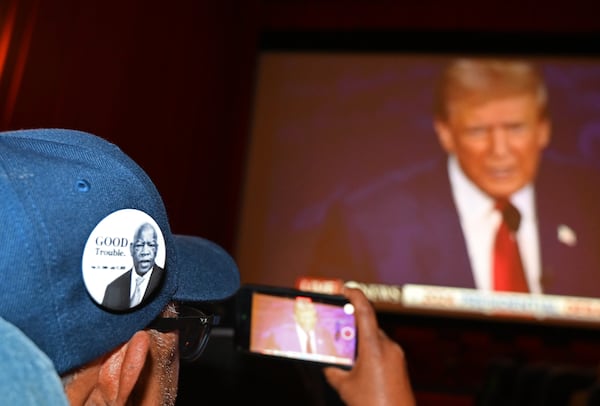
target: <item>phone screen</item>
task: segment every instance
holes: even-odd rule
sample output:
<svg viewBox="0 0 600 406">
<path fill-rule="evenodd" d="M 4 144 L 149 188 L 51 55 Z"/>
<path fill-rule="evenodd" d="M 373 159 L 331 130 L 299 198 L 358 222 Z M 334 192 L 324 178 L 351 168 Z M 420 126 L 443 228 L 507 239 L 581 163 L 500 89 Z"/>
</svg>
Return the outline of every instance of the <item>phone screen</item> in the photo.
<svg viewBox="0 0 600 406">
<path fill-rule="evenodd" d="M 246 288 L 241 320 L 244 325 L 235 333 L 246 337 L 237 341 L 240 346 L 251 353 L 346 367 L 351 367 L 355 361 L 357 335 L 354 314 L 354 307 L 344 297 L 314 294 L 305 292 L 285 289 L 268 291 Z"/>
</svg>

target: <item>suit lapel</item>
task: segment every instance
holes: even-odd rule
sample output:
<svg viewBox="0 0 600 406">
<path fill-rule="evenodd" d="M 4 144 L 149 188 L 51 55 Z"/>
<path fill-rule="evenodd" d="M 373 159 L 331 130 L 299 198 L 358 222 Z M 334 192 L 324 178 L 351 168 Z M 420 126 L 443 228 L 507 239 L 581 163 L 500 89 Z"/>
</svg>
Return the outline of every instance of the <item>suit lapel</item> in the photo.
<svg viewBox="0 0 600 406">
<path fill-rule="evenodd" d="M 426 278 L 427 283 L 444 286 L 475 287 L 473 275 L 468 257 L 466 243 L 462 231 L 456 207 L 452 197 L 452 193 L 445 164 L 445 161 L 438 161 L 430 174 L 419 188 L 422 196 L 423 216 L 423 222 L 426 231 L 424 236 L 426 251 L 419 254 L 424 262 L 423 269 L 427 269 L 430 273 Z"/>
<path fill-rule="evenodd" d="M 535 187 L 541 255 L 541 283 L 543 292 L 549 294 L 598 296 L 598 283 L 596 275 L 599 271 L 597 237 L 594 233 L 594 222 L 598 223 L 596 202 L 590 203 L 582 195 L 586 188 L 578 183 L 586 180 L 579 174 L 570 173 L 564 168 L 546 160 L 541 167 Z"/>
</svg>

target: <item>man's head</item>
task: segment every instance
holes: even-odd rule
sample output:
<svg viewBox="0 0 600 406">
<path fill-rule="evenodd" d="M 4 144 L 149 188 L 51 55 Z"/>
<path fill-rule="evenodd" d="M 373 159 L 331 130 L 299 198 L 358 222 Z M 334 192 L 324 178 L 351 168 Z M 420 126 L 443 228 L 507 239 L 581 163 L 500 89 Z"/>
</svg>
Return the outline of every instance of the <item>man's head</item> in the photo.
<svg viewBox="0 0 600 406">
<path fill-rule="evenodd" d="M 239 274 L 234 261 L 222 248 L 202 238 L 172 234 L 163 202 L 153 183 L 142 169 L 116 146 L 100 138 L 79 131 L 53 129 L 49 130 L 28 130 L 0 133 L 0 223 L 2 227 L 0 234 L 0 265 L 3 293 L 0 297 L 0 315 L 19 328 L 46 353 L 66 382 L 66 392 L 72 405 L 88 400 L 109 401 L 119 404 L 134 400 L 135 404 L 174 403 L 179 355 L 190 357 L 197 355 L 212 319 L 188 308 L 187 303 L 220 301 L 232 296 L 239 287 Z M 127 247 L 139 224 L 152 223 L 158 242 L 159 263 L 164 264 L 164 276 L 149 299 L 136 308 L 122 311 L 101 306 L 101 298 L 107 282 L 130 269 L 132 259 Z"/>
<path fill-rule="evenodd" d="M 524 61 L 480 58 L 457 60 L 450 64 L 443 74 L 438 87 L 435 104 L 435 127 L 440 143 L 447 153 L 455 155 L 463 171 L 469 179 L 483 191 L 493 197 L 507 197 L 532 181 L 536 175 L 542 151 L 548 144 L 550 137 L 550 125 L 547 113 L 547 91 L 541 75 L 533 65 Z"/>
<path fill-rule="evenodd" d="M 295 299 L 294 308 L 294 315 L 297 323 L 301 326 L 304 331 L 309 332 L 314 330 L 317 320 L 317 314 L 315 306 L 311 299 L 303 297 L 299 297 Z"/>
<path fill-rule="evenodd" d="M 133 261 L 135 271 L 142 275 L 152 269 L 158 250 L 158 241 L 156 232 L 153 226 L 149 223 L 144 223 L 138 228 L 130 245 L 130 249 Z"/>
</svg>

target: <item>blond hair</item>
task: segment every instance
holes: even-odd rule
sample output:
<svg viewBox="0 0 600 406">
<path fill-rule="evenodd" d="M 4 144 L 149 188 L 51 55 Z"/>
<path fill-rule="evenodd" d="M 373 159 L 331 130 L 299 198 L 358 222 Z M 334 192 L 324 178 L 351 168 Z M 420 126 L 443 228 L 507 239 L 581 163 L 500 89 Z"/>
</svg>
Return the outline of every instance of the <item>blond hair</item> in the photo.
<svg viewBox="0 0 600 406">
<path fill-rule="evenodd" d="M 467 103 L 471 105 L 477 105 L 488 101 L 511 96 L 526 94 L 531 94 L 535 96 L 539 107 L 540 117 L 546 117 L 548 98 L 546 86 L 542 75 L 538 68 L 530 61 L 496 58 L 464 58 L 455 60 L 448 65 L 442 74 L 436 90 L 434 105 L 434 113 L 437 119 L 448 120 L 450 106 L 456 102 Z"/>
</svg>

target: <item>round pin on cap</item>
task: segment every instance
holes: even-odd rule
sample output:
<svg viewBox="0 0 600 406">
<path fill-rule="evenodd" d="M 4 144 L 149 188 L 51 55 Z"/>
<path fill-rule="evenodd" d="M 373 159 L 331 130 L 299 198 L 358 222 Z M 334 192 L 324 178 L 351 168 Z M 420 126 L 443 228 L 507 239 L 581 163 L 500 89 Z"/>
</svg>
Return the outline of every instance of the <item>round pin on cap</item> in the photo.
<svg viewBox="0 0 600 406">
<path fill-rule="evenodd" d="M 165 241 L 162 231 L 154 219 L 145 212 L 134 209 L 123 209 L 111 213 L 99 222 L 89 236 L 84 249 L 82 261 L 83 280 L 90 297 L 98 304 L 109 310 L 118 311 L 125 311 L 136 308 L 146 302 L 159 287 L 165 273 L 166 252 Z"/>
</svg>

